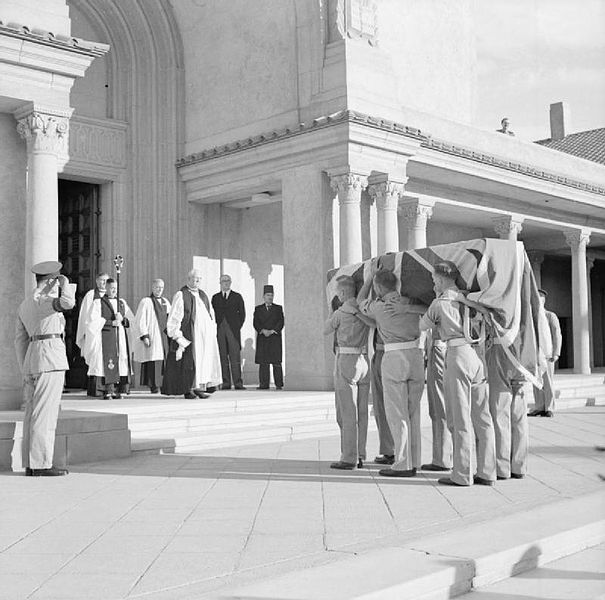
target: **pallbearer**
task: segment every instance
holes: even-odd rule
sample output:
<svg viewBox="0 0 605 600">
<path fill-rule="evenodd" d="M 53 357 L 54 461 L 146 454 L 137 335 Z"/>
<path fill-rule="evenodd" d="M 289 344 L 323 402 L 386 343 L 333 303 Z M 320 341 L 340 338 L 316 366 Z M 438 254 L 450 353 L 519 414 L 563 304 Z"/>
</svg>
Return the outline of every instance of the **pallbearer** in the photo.
<svg viewBox="0 0 605 600">
<path fill-rule="evenodd" d="M 384 344 L 384 355 L 382 361 L 382 380 L 386 415 L 389 428 L 393 437 L 395 458 L 391 468 L 381 469 L 378 474 L 385 476 L 398 477 L 413 477 L 420 466 L 421 459 L 420 418 L 420 402 L 424 386 L 424 368 L 423 351 L 420 346 L 419 316 L 427 307 L 411 305 L 409 299 L 401 296 L 397 290 L 397 278 L 391 271 L 380 270 L 373 277 L 368 277 L 358 295 L 361 314 L 369 318 L 368 324 L 377 327 Z M 372 285 L 377 296 L 377 300 L 367 299 Z"/>
<path fill-rule="evenodd" d="M 422 465 L 422 470 L 439 472 L 451 470 L 452 460 L 452 444 L 451 431 L 453 427 L 451 411 L 446 404 L 443 381 L 445 366 L 446 342 L 440 339 L 436 328 L 431 331 L 431 335 L 427 335 L 427 369 L 426 380 L 428 405 L 432 428 L 432 463 Z"/>
<path fill-rule="evenodd" d="M 489 410 L 485 372 L 477 347 L 470 335 L 470 309 L 460 302 L 461 295 L 456 283 L 459 273 L 455 264 L 448 261 L 435 265 L 433 275 L 434 288 L 437 296 L 420 322 L 420 328 L 426 330 L 437 328 L 440 338 L 447 343 L 444 383 L 446 401 L 451 409 L 453 425 L 453 467 L 451 477 L 438 479 L 439 483 L 446 485 L 467 486 L 474 484 L 493 485 L 496 478 L 495 441 L 493 424 Z M 473 475 L 471 456 L 475 439 L 477 451 L 477 474 Z"/>
<path fill-rule="evenodd" d="M 382 379 L 382 362 L 384 355 L 384 343 L 376 328 L 374 331 L 374 352 L 371 362 L 371 372 L 370 376 L 371 380 L 372 404 L 379 437 L 379 456 L 375 457 L 374 462 L 378 464 L 392 465 L 394 461 L 394 454 L 395 454 L 393 437 L 388 424 L 385 407 Z"/>
<path fill-rule="evenodd" d="M 152 291 L 151 295 L 142 299 L 139 304 L 135 318 L 137 339 L 133 342 L 134 350 L 134 360 L 141 363 L 141 385 L 148 386 L 152 394 L 158 393 L 162 383 L 166 357 L 168 353 L 167 319 L 170 311 L 170 302 L 163 296 L 164 282 L 161 278 L 152 281 Z"/>
<path fill-rule="evenodd" d="M 58 274 L 63 265 L 55 260 L 36 264 L 31 271 L 36 275 L 36 289 L 20 305 L 16 324 L 15 347 L 24 382 L 25 411 L 23 428 L 22 457 L 26 476 L 64 476 L 68 471 L 53 466 L 55 433 L 64 381 L 65 371 L 69 368 L 64 341 L 65 318 L 62 313 L 73 308 L 75 304 L 76 285 L 69 282 L 66 276 Z M 58 287 L 62 291 L 59 298 Z"/>
<path fill-rule="evenodd" d="M 334 469 L 349 470 L 362 467 L 366 456 L 366 447 L 368 420 L 368 402 L 370 382 L 367 355 L 368 334 L 369 328 L 361 319 L 355 295 L 355 282 L 351 276 L 342 276 L 337 279 L 337 293 L 342 304 L 325 322 L 324 335 L 333 335 L 335 331 L 337 342 L 334 377 L 337 419 L 341 434 L 341 459 L 329 466 Z"/>
</svg>

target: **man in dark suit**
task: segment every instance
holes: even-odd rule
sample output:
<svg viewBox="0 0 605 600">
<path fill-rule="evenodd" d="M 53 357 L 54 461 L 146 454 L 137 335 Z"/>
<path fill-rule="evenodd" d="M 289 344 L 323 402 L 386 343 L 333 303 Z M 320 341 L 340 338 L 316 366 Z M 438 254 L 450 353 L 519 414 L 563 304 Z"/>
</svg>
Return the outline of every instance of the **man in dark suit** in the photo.
<svg viewBox="0 0 605 600">
<path fill-rule="evenodd" d="M 280 391 L 283 387 L 282 354 L 282 337 L 281 332 L 284 325 L 284 314 L 281 306 L 273 303 L 274 291 L 272 285 L 265 285 L 263 292 L 263 304 L 256 306 L 254 314 L 253 325 L 257 333 L 257 338 L 255 362 L 259 365 L 259 389 L 269 389 L 270 372 L 269 367 L 273 364 L 273 373 L 276 389 Z"/>
<path fill-rule="evenodd" d="M 242 295 L 230 289 L 232 281 L 229 275 L 223 274 L 220 279 L 221 292 L 215 294 L 211 299 L 217 325 L 217 337 L 222 373 L 222 385 L 221 389 L 226 390 L 231 388 L 231 381 L 236 390 L 244 390 L 241 371 L 241 328 L 245 320 L 245 309 Z"/>
</svg>

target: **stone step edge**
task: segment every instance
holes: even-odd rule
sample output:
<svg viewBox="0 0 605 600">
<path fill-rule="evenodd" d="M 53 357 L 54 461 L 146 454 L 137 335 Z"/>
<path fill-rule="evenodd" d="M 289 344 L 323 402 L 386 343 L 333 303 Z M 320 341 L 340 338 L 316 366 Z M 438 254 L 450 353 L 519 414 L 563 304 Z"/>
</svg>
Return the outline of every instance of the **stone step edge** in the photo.
<svg viewBox="0 0 605 600">
<path fill-rule="evenodd" d="M 403 547 L 398 546 L 367 551 L 352 557 L 242 585 L 231 585 L 220 590 L 219 597 L 223 600 L 345 600 L 445 600 L 510 577 L 605 542 L 605 520 L 602 509 L 605 499 L 605 492 L 597 492 L 586 496 L 552 503 L 547 513 L 581 515 L 584 522 L 566 527 L 564 517 L 557 521 L 558 531 L 528 537 L 521 543 L 510 542 L 506 547 L 490 549 L 494 530 L 503 527 L 510 531 L 521 530 L 531 521 L 543 518 L 544 506 L 480 524 L 417 540 L 413 544 Z M 430 550 L 441 537 L 455 536 L 458 548 L 477 547 L 476 528 L 482 526 L 490 531 L 492 535 L 484 535 L 487 549 L 473 558 Z"/>
</svg>

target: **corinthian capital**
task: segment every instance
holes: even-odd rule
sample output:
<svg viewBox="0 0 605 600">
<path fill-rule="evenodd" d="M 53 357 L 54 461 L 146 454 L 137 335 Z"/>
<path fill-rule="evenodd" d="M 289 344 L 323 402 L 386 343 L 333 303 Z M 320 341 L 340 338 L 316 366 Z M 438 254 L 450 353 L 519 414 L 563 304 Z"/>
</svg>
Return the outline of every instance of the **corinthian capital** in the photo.
<svg viewBox="0 0 605 600">
<path fill-rule="evenodd" d="M 68 115 L 63 115 L 49 114 L 35 110 L 18 119 L 17 126 L 17 130 L 20 136 L 26 141 L 29 152 L 45 152 L 59 155 L 67 153 L 68 143 L 69 119 Z"/>
<path fill-rule="evenodd" d="M 509 215 L 493 218 L 494 230 L 499 236 L 508 237 L 512 233 L 519 234 L 522 230 L 523 217 Z"/>
<path fill-rule="evenodd" d="M 384 181 L 369 185 L 368 190 L 369 194 L 376 203 L 377 208 L 380 210 L 397 210 L 400 196 L 404 193 L 404 184 L 391 181 Z"/>
<path fill-rule="evenodd" d="M 330 183 L 333 190 L 338 193 L 339 203 L 353 202 L 358 203 L 361 199 L 361 192 L 367 187 L 368 183 L 367 176 L 351 172 L 342 174 L 332 175 L 330 178 Z"/>
<path fill-rule="evenodd" d="M 434 202 L 417 200 L 406 200 L 402 205 L 401 203 L 399 210 L 402 217 L 408 228 L 426 227 L 427 221 L 432 217 Z"/>
<path fill-rule="evenodd" d="M 564 231 L 565 239 L 567 243 L 571 248 L 573 252 L 573 250 L 577 250 L 581 248 L 585 248 L 588 243 L 590 239 L 590 230 L 586 229 L 575 229 L 573 230 L 568 230 Z"/>
</svg>

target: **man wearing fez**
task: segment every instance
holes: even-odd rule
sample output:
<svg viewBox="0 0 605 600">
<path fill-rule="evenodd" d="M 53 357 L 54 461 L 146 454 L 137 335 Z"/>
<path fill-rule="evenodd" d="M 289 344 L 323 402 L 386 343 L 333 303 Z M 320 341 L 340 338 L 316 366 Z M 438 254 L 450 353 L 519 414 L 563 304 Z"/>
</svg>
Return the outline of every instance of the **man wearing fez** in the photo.
<svg viewBox="0 0 605 600">
<path fill-rule="evenodd" d="M 135 318 L 137 338 L 134 342 L 134 361 L 141 363 L 141 385 L 148 386 L 152 394 L 158 393 L 162 383 L 166 357 L 168 353 L 167 321 L 170 310 L 170 302 L 163 297 L 164 283 L 163 279 L 155 279 L 152 283 L 152 291 L 151 295 L 142 299 L 139 304 Z"/>
<path fill-rule="evenodd" d="M 125 300 L 117 297 L 117 282 L 111 278 L 107 280 L 106 294 L 92 303 L 86 334 L 88 344 L 90 339 L 90 352 L 89 375 L 103 377 L 103 385 L 105 386 L 104 399 L 118 399 L 122 397 L 122 393 L 129 393 L 130 376 L 132 372 L 130 360 L 130 354 L 127 331 L 134 319 L 134 315 Z"/>
<path fill-rule="evenodd" d="M 86 330 L 93 301 L 99 299 L 105 295 L 106 291 L 106 283 L 109 277 L 107 273 L 103 272 L 98 274 L 95 280 L 95 287 L 84 294 L 80 308 L 76 336 L 76 343 L 81 350 L 81 354 L 86 364 L 90 365 L 89 355 L 90 351 L 90 344 L 86 344 Z M 94 397 L 97 395 L 97 378 L 89 375 L 87 383 L 87 395 Z"/>
<path fill-rule="evenodd" d="M 76 285 L 69 283 L 67 277 L 59 274 L 62 264 L 56 260 L 35 264 L 31 271 L 36 275 L 36 289 L 19 306 L 16 325 L 15 346 L 18 361 L 24 380 L 25 411 L 23 428 L 22 457 L 26 476 L 59 476 L 67 474 L 67 470 L 53 467 L 55 433 L 64 381 L 65 371 L 69 368 L 64 341 L 65 319 L 62 313 L 73 308 L 75 304 Z M 61 290 L 60 296 L 57 287 Z"/>
<path fill-rule="evenodd" d="M 284 316 L 282 306 L 273 303 L 274 290 L 272 285 L 265 285 L 263 291 L 263 303 L 255 307 L 253 326 L 257 333 L 257 338 L 255 362 L 259 365 L 259 390 L 269 389 L 270 375 L 270 365 L 273 365 L 273 374 L 276 390 L 281 390 L 283 386 L 282 353 L 282 337 L 281 333 L 284 326 Z"/>
<path fill-rule="evenodd" d="M 184 395 L 186 399 L 208 398 L 210 393 L 221 382 L 220 363 L 216 333 L 216 325 L 212 317 L 210 304 L 207 296 L 200 288 L 202 278 L 200 270 L 194 269 L 188 273 L 187 285 L 181 288 L 174 296 L 170 313 L 167 322 L 167 333 L 171 340 L 161 392 L 166 395 Z"/>
<path fill-rule="evenodd" d="M 224 273 L 220 279 L 221 291 L 212 296 L 212 305 L 215 315 L 217 327 L 217 336 L 222 372 L 222 384 L 221 389 L 226 390 L 230 389 L 233 380 L 233 385 L 236 390 L 244 390 L 241 371 L 241 328 L 245 320 L 245 308 L 242 296 L 231 289 L 231 277 Z"/>
<path fill-rule="evenodd" d="M 553 311 L 544 310 L 549 327 L 552 344 L 552 354 L 547 357 L 547 369 L 543 375 L 543 389 L 534 388 L 535 409 L 527 414 L 531 417 L 539 416 L 544 417 L 554 417 L 554 401 L 555 397 L 554 382 L 554 365 L 559 358 L 562 344 L 562 339 L 560 326 L 558 317 Z M 539 291 L 541 306 L 545 307 L 547 292 L 540 289 Z"/>
</svg>

